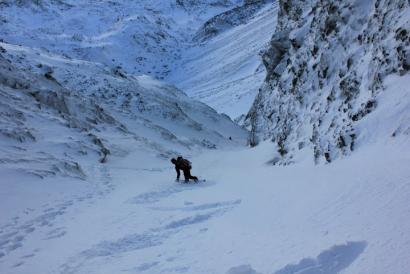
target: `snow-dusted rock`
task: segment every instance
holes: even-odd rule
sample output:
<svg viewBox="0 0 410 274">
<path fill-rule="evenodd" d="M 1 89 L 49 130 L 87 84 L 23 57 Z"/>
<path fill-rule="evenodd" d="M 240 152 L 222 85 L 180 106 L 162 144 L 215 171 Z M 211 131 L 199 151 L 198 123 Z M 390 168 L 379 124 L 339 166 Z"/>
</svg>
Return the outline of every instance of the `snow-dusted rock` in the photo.
<svg viewBox="0 0 410 274">
<path fill-rule="evenodd" d="M 336 2 L 326 1 L 281 1 L 277 28 L 271 42 L 271 48 L 262 56 L 268 72 L 266 79 L 247 117 L 252 132 L 250 142 L 254 146 L 262 140 L 270 139 L 277 144 L 280 157 L 274 162 L 289 163 L 298 151 L 307 147 L 312 153 L 316 162 L 329 162 L 356 149 L 356 140 L 372 128 L 364 130 L 360 128 L 360 120 L 377 108 L 380 95 L 387 91 L 382 82 L 388 75 L 399 75 L 408 78 L 409 27 L 408 14 L 410 9 L 408 1 L 360 1 L 348 0 Z"/>
<path fill-rule="evenodd" d="M 245 23 L 249 21 L 252 17 L 256 13 L 263 7 L 267 4 L 275 1 L 271 0 L 247 0 L 249 1 L 244 1 L 243 5 L 238 6 L 234 8 L 219 14 L 211 18 L 204 23 L 202 27 L 198 30 L 193 39 L 199 41 L 204 41 L 215 36 L 228 29 Z"/>
</svg>

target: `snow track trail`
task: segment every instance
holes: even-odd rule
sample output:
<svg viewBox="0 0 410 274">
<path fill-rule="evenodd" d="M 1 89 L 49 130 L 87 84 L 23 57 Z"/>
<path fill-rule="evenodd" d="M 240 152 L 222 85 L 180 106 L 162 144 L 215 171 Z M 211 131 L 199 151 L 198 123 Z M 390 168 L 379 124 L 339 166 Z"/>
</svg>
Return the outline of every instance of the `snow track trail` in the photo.
<svg viewBox="0 0 410 274">
<path fill-rule="evenodd" d="M 93 184 L 85 188 L 81 186 L 83 192 L 73 192 L 69 188 L 53 189 L 40 198 L 48 202 L 38 201 L 37 205 L 27 207 L 21 210 L 20 214 L 3 223 L 0 228 L 0 257 L 17 256 L 18 260 L 11 267 L 16 268 L 25 264 L 27 260 L 34 258 L 45 248 L 47 248 L 49 241 L 54 241 L 65 236 L 67 232 L 66 222 L 72 219 L 72 215 L 81 210 L 91 206 L 99 200 L 103 199 L 113 191 L 115 187 L 112 183 L 110 174 L 107 167 L 101 165 L 101 167 L 90 170 L 95 180 Z M 57 196 L 57 199 L 47 200 L 43 198 Z M 18 212 L 17 206 L 11 210 Z M 36 248 L 29 248 L 34 244 Z M 79 187 L 79 185 L 74 184 L 75 187 Z M 33 200 L 38 197 L 34 195 Z M 45 184 L 50 183 L 46 181 Z M 60 185 L 57 187 L 64 187 Z"/>
<path fill-rule="evenodd" d="M 410 222 L 403 219 L 409 214 L 410 176 L 404 175 L 410 161 L 406 155 L 396 158 L 397 152 L 405 146 L 404 142 L 368 148 L 346 160 L 340 160 L 329 166 L 314 166 L 308 161 L 289 167 L 274 167 L 264 165 L 269 159 L 272 144 L 264 144 L 254 149 L 209 152 L 192 158 L 195 173 L 209 180 L 198 184 L 183 184 L 172 181 L 175 172 L 168 162 L 144 154 L 145 164 L 134 169 L 132 163 L 143 156 L 132 153 L 125 158 L 115 158 L 103 168 L 95 168 L 96 180 L 100 182 L 85 192 L 81 188 L 59 201 L 52 201 L 31 209 L 30 218 L 17 217 L 2 224 L 1 231 L 1 248 L 0 273 L 60 273 L 64 274 L 121 273 L 276 273 L 406 273 L 410 239 Z M 395 256 L 382 257 L 386 252 Z M 376 156 L 383 152 L 384 158 Z"/>
</svg>

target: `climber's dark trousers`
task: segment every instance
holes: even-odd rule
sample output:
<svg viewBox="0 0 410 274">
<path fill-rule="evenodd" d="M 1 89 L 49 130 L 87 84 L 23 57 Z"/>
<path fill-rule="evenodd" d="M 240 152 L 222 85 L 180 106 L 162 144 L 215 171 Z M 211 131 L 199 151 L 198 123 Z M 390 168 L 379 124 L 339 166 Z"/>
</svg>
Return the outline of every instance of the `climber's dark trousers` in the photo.
<svg viewBox="0 0 410 274">
<path fill-rule="evenodd" d="M 189 179 L 191 179 L 195 181 L 199 179 L 195 176 L 192 176 L 190 172 L 190 169 L 184 169 L 183 171 L 185 179 L 185 182 L 189 182 Z"/>
</svg>

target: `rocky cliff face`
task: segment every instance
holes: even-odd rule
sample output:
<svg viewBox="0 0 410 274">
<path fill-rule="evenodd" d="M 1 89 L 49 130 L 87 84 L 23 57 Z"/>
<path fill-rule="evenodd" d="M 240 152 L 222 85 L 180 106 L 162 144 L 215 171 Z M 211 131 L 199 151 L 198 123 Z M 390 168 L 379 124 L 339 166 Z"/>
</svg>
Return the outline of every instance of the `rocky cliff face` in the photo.
<svg viewBox="0 0 410 274">
<path fill-rule="evenodd" d="M 361 133 L 357 123 L 378 107 L 379 97 L 386 90 L 383 83 L 386 77 L 392 74 L 407 78 L 410 67 L 409 4 L 408 0 L 385 0 L 363 1 L 358 0 L 330 1 L 315 0 L 305 1 L 281 0 L 276 32 L 271 39 L 270 48 L 263 54 L 263 61 L 267 70 L 266 80 L 261 88 L 247 117 L 247 122 L 251 129 L 250 144 L 255 145 L 263 140 L 271 140 L 277 144 L 278 155 L 273 162 L 283 164 L 291 163 L 297 152 L 303 149 L 309 149 L 316 163 L 327 162 L 348 154 L 356 148 L 356 141 Z"/>
</svg>

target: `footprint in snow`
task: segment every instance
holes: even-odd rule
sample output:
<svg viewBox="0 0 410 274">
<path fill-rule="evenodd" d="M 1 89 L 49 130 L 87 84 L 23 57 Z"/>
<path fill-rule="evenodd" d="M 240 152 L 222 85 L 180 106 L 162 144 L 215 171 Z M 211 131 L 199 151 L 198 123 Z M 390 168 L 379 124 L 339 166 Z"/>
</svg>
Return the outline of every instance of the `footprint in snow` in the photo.
<svg viewBox="0 0 410 274">
<path fill-rule="evenodd" d="M 206 203 L 198 205 L 194 205 L 194 203 L 190 202 L 186 202 L 184 203 L 185 207 L 150 207 L 150 209 L 162 211 L 199 211 L 218 208 L 231 207 L 235 206 L 241 203 L 242 199 L 236 199 L 238 200 L 226 201 L 210 203 Z"/>
<path fill-rule="evenodd" d="M 24 246 L 23 243 L 25 238 L 29 235 L 36 231 L 36 228 L 43 227 L 51 227 L 54 225 L 54 221 L 59 217 L 65 214 L 68 208 L 72 206 L 75 203 L 71 200 L 58 204 L 54 207 L 47 208 L 43 210 L 42 214 L 30 220 L 26 221 L 22 224 L 18 224 L 19 218 L 15 217 L 10 225 L 2 227 L 4 230 L 0 232 L 0 252 L 5 256 L 9 253 Z M 60 228 L 58 229 L 53 229 L 46 234 L 45 239 L 46 240 L 52 239 L 64 236 L 65 232 Z"/>
<path fill-rule="evenodd" d="M 190 212 L 194 211 L 194 215 L 178 219 L 171 221 L 164 225 L 139 233 L 130 234 L 116 240 L 108 241 L 103 241 L 81 252 L 77 255 L 71 258 L 68 262 L 61 266 L 61 273 L 73 273 L 77 271 L 88 262 L 97 258 L 112 257 L 116 257 L 124 253 L 153 247 L 161 245 L 170 238 L 188 227 L 202 224 L 213 218 L 222 216 L 228 211 L 232 209 L 242 201 L 240 200 L 235 200 L 226 202 L 212 203 L 195 206 L 189 206 L 186 210 Z M 208 230 L 203 228 L 200 231 L 205 232 Z M 205 212 L 195 212 L 199 210 L 205 210 Z"/>
<path fill-rule="evenodd" d="M 143 193 L 132 198 L 128 201 L 129 203 L 140 204 L 148 204 L 157 202 L 174 194 L 179 193 L 185 191 L 193 190 L 197 190 L 199 188 L 208 187 L 213 185 L 216 183 L 208 182 L 204 182 L 202 183 L 196 184 L 192 183 L 182 184 L 174 184 L 162 190 Z"/>
</svg>

